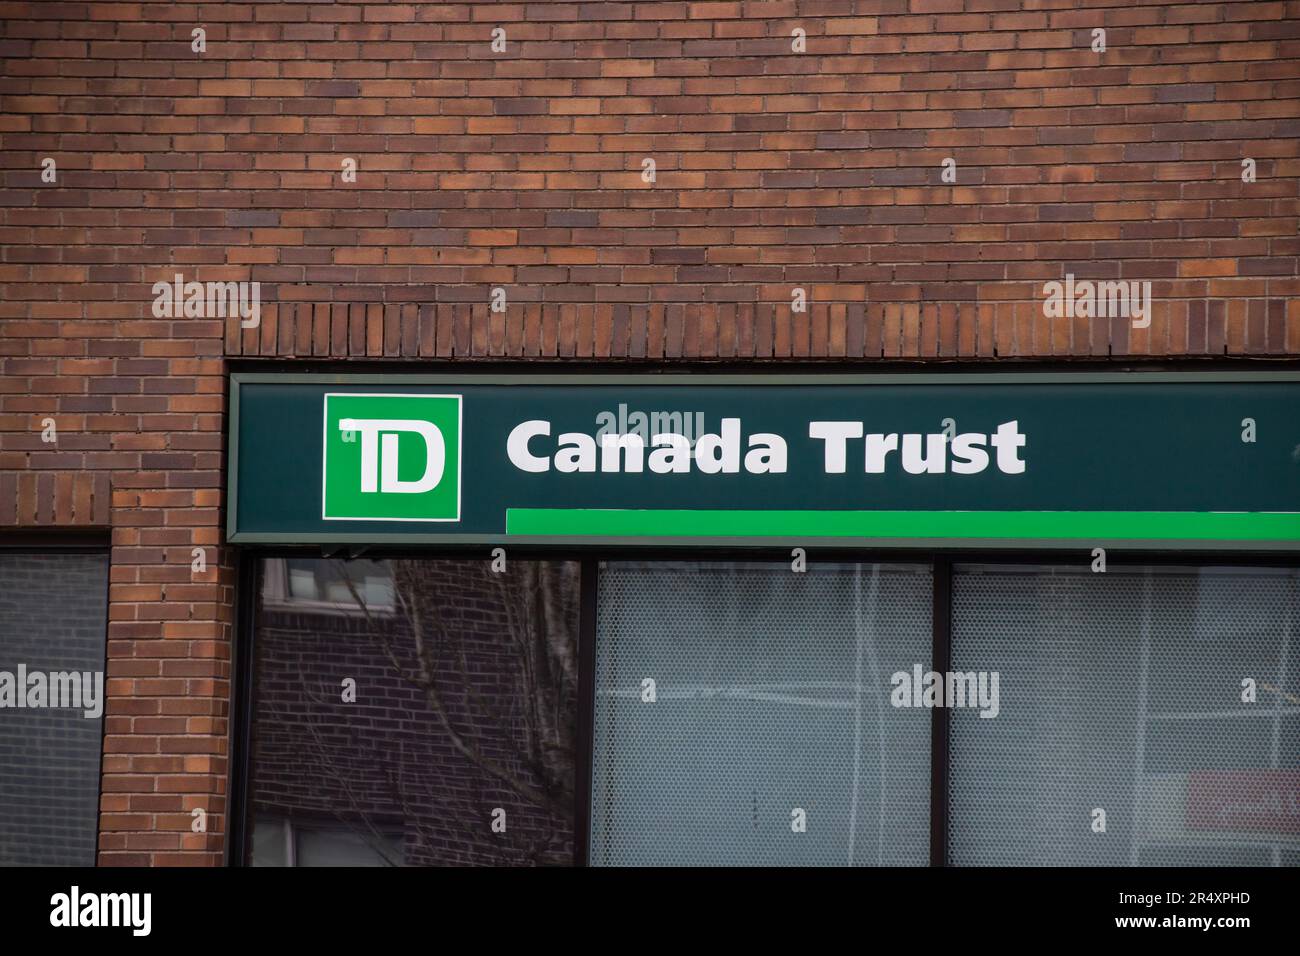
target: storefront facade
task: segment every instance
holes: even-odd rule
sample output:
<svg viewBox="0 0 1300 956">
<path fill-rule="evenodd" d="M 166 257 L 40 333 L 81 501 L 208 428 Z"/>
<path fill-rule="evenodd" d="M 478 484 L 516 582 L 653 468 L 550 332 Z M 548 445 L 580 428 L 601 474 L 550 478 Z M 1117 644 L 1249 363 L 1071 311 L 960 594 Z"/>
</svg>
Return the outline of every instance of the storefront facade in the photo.
<svg viewBox="0 0 1300 956">
<path fill-rule="evenodd" d="M 10 802 L 9 833 L 40 834 L 51 802 L 66 808 L 62 835 L 9 842 L 16 862 L 88 862 L 97 826 L 101 863 L 144 859 L 105 852 L 147 818 L 106 806 L 166 807 L 148 818 L 179 844 L 204 841 L 211 862 L 263 865 L 1297 865 L 1294 817 L 1300 722 L 1293 686 L 1300 649 L 1300 532 L 1293 506 L 1300 483 L 1300 372 L 1281 370 L 1162 371 L 724 372 L 341 371 L 303 364 L 230 373 L 220 546 L 163 550 L 186 561 L 166 574 L 129 564 L 136 548 L 97 549 L 93 534 L 12 537 L 3 556 L 15 615 L 30 623 L 29 670 L 96 672 L 98 630 L 108 617 L 107 681 L 81 714 L 32 709 L 8 724 L 25 797 Z M 152 666 L 127 657 L 115 639 L 126 627 L 197 637 L 204 625 L 176 617 L 171 594 L 191 594 L 204 574 L 217 579 L 231 626 L 214 666 L 175 656 Z M 98 812 L 86 795 L 155 767 L 146 798 L 102 790 Z M 124 623 L 118 597 L 142 595 L 149 577 L 167 577 Z M 185 767 L 212 768 L 212 795 L 192 791 Z M 31 773 L 59 753 L 56 778 Z M 21 748 L 41 738 L 60 742 L 49 752 Z M 198 862 L 178 849 L 153 862 Z M 163 533 L 119 529 L 114 540 Z M 208 725 L 222 736 L 180 733 Z"/>
<path fill-rule="evenodd" d="M 356 375 L 237 374 L 233 377 L 228 537 L 249 557 L 240 591 L 259 595 L 242 638 L 239 814 L 233 857 L 267 865 L 322 863 L 880 865 L 1297 865 L 1290 819 L 1300 721 L 1288 689 L 1300 618 L 1294 418 L 1300 381 L 1293 373 L 1038 373 L 926 375 Z"/>
<path fill-rule="evenodd" d="M 955 0 L 863 6 L 834 0 L 809 13 L 789 4 L 490 5 L 468 4 L 230 4 L 195 12 L 166 4 L 7 5 L 0 367 L 0 864 L 197 866 L 363 864 L 1296 865 L 1300 857 L 1300 583 L 1300 307 L 1294 138 L 1286 111 L 1287 12 L 1274 3 L 1162 3 L 1079 10 L 981 10 Z M 1073 293 L 1091 283 L 1124 292 L 1122 313 Z"/>
</svg>

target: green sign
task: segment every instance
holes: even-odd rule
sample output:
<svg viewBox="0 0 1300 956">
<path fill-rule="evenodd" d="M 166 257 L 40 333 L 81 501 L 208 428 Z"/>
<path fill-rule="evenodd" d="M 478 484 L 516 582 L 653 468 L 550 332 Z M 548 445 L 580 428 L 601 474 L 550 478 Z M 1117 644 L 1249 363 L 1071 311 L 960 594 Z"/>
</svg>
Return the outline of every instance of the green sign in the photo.
<svg viewBox="0 0 1300 956">
<path fill-rule="evenodd" d="M 325 393 L 323 401 L 322 521 L 378 520 L 412 522 L 456 522 L 460 520 L 461 477 L 460 466 L 461 395 L 361 393 Z"/>
<path fill-rule="evenodd" d="M 233 375 L 228 532 L 234 542 L 349 544 L 367 543 L 720 544 L 762 545 L 1135 547 L 1300 551 L 1300 373 L 1186 373 L 735 376 L 731 375 Z"/>
</svg>

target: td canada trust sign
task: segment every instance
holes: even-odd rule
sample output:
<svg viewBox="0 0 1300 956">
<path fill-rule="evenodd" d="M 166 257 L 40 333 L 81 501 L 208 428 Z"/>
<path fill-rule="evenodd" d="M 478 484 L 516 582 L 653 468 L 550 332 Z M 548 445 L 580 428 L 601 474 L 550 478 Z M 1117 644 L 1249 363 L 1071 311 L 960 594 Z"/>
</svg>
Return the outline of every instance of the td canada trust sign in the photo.
<svg viewBox="0 0 1300 956">
<path fill-rule="evenodd" d="M 1300 549 L 1300 381 L 1293 373 L 1193 375 L 1132 373 L 1103 375 L 787 376 L 342 376 L 238 374 L 232 377 L 229 537 L 237 543 L 544 543 L 798 544 L 1203 547 L 1272 551 Z"/>
</svg>

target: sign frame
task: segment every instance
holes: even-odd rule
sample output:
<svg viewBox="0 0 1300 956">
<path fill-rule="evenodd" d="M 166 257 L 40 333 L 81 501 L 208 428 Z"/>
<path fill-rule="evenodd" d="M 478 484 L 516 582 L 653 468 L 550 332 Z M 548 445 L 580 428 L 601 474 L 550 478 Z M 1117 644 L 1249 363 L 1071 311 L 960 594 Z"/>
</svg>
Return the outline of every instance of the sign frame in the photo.
<svg viewBox="0 0 1300 956">
<path fill-rule="evenodd" d="M 772 536 L 667 536 L 525 535 L 501 533 L 363 532 L 238 532 L 238 491 L 240 391 L 243 384 L 305 384 L 324 387 L 414 385 L 450 390 L 460 386 L 545 385 L 568 386 L 765 386 L 980 385 L 1243 383 L 1283 383 L 1300 385 L 1300 370 L 1288 369 L 1239 371 L 1008 371 L 819 373 L 815 370 L 765 373 L 694 371 L 476 372 L 472 370 L 436 372 L 329 372 L 231 371 L 226 456 L 226 541 L 238 545 L 299 546 L 387 545 L 425 547 L 502 546 L 560 548 L 588 551 L 611 547 L 645 549 L 760 549 L 810 547 L 844 550 L 992 550 L 1043 551 L 1078 550 L 1079 538 L 979 537 Z M 1088 538 L 1087 546 L 1128 551 L 1279 553 L 1300 553 L 1300 539 L 1259 541 L 1210 539 L 1110 538 L 1100 535 Z"/>
</svg>

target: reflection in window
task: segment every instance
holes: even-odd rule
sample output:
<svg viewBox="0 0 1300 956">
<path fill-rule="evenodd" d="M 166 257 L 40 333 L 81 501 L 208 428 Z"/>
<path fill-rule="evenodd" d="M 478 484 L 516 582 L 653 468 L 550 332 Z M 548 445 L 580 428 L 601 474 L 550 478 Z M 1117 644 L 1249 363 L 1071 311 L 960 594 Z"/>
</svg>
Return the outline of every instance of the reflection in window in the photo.
<svg viewBox="0 0 1300 956">
<path fill-rule="evenodd" d="M 930 567 L 856 564 L 819 565 L 815 574 L 795 574 L 783 563 L 610 562 L 599 577 L 596 636 L 595 711 L 590 862 L 595 865 L 926 865 L 929 856 L 930 714 L 923 710 L 893 708 L 889 702 L 890 675 L 931 662 L 932 589 Z M 647 678 L 654 681 L 654 702 L 649 704 Z"/>
<path fill-rule="evenodd" d="M 319 582 L 351 581 L 352 614 L 303 614 L 296 599 L 277 602 L 267 586 L 256 615 L 252 777 L 250 781 L 252 863 L 264 865 L 553 865 L 573 862 L 577 664 L 578 564 L 511 561 L 506 573 L 492 574 L 486 561 L 412 560 L 352 562 L 294 559 L 283 564 L 286 596 L 327 603 L 332 595 Z M 270 559 L 262 565 L 263 575 L 276 573 Z"/>
<path fill-rule="evenodd" d="M 401 834 L 358 831 L 338 826 L 314 826 L 309 823 L 294 823 L 286 819 L 263 817 L 255 821 L 252 837 L 252 863 L 258 866 L 393 866 L 402 864 Z"/>
<path fill-rule="evenodd" d="M 355 613 L 363 606 L 372 613 L 392 612 L 395 600 L 391 572 L 386 562 L 369 560 L 324 560 L 305 558 L 269 559 L 264 562 L 263 597 L 267 605 L 287 605 L 309 610 L 332 611 Z"/>
</svg>

